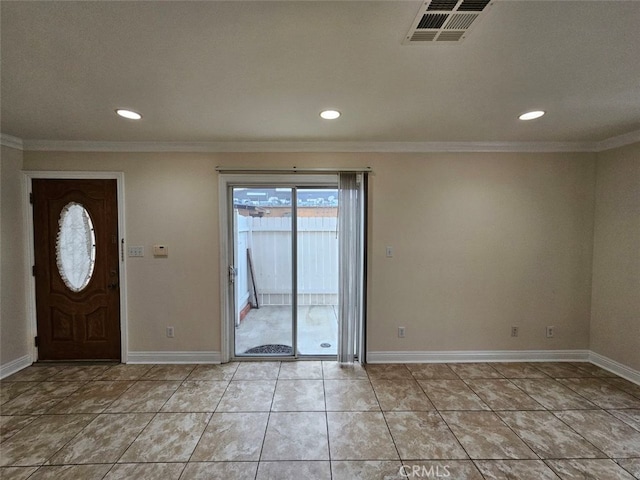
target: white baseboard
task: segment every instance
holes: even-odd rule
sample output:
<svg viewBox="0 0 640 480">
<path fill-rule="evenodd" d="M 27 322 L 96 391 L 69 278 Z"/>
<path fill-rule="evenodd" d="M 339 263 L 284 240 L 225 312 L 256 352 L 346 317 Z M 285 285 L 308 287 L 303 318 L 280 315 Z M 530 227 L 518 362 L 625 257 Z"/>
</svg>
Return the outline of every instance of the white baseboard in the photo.
<svg viewBox="0 0 640 480">
<path fill-rule="evenodd" d="M 530 350 L 528 351 L 388 351 L 368 352 L 366 357 L 367 363 L 438 363 L 455 362 L 459 363 L 466 362 L 517 362 L 566 361 L 589 361 L 589 350 Z"/>
<path fill-rule="evenodd" d="M 31 355 L 26 355 L 10 362 L 0 366 L 0 379 L 3 379 L 31 365 L 33 362 Z"/>
<path fill-rule="evenodd" d="M 594 364 L 619 376 L 639 385 L 640 385 L 640 372 L 602 355 L 591 351 L 589 355 L 589 361 Z"/>
<path fill-rule="evenodd" d="M 221 363 L 221 353 L 217 351 L 140 351 L 138 352 L 128 352 L 127 359 L 127 364 L 189 364 L 193 363 L 204 364 L 217 364 Z"/>
</svg>

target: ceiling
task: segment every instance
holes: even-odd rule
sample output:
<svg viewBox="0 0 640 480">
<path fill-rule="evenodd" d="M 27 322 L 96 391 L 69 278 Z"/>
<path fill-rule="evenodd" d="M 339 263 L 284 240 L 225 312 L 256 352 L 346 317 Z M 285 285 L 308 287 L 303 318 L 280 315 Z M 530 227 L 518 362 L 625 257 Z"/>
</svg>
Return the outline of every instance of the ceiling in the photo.
<svg viewBox="0 0 640 480">
<path fill-rule="evenodd" d="M 640 1 L 565 1 L 496 0 L 463 42 L 452 44 L 402 45 L 422 2 L 406 1 L 329 1 L 75 2 L 57 1 L 35 2 L 1 0 L 1 132 L 25 140 L 120 142 L 594 142 L 640 130 Z M 123 107 L 141 112 L 144 118 L 137 122 L 116 117 L 113 110 Z M 534 109 L 546 110 L 546 116 L 529 122 L 518 121 L 518 114 Z M 321 120 L 318 113 L 325 108 L 340 109 L 342 117 L 334 121 Z"/>
</svg>

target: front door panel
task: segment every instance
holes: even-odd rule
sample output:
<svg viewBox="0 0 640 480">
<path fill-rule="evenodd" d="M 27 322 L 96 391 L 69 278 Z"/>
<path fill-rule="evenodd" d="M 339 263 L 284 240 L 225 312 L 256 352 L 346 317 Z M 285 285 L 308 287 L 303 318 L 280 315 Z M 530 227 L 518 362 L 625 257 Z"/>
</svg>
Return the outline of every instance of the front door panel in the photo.
<svg viewBox="0 0 640 480">
<path fill-rule="evenodd" d="M 40 360 L 119 360 L 121 355 L 119 301 L 119 272 L 117 187 L 116 180 L 72 180 L 34 179 L 32 184 L 33 192 L 37 327 L 39 340 L 38 355 Z"/>
</svg>

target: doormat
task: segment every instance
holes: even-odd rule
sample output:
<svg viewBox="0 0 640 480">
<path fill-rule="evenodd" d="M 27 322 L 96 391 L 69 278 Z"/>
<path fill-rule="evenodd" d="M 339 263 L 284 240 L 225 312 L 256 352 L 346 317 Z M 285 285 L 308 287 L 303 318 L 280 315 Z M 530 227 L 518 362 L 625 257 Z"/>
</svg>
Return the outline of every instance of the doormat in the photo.
<svg viewBox="0 0 640 480">
<path fill-rule="evenodd" d="M 278 344 L 268 344 L 255 347 L 249 349 L 244 352 L 246 354 L 271 354 L 292 355 L 292 347 L 290 346 Z"/>
</svg>

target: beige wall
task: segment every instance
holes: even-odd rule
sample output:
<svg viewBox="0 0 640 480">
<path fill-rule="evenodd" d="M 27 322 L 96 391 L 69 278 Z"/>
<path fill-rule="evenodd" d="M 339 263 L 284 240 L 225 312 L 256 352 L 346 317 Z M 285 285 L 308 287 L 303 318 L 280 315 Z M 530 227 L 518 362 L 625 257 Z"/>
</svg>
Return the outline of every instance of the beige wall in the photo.
<svg viewBox="0 0 640 480">
<path fill-rule="evenodd" d="M 591 347 L 593 351 L 619 362 L 636 370 L 640 369 L 640 143 L 601 153 L 598 157 L 596 198 L 591 331 Z"/>
<path fill-rule="evenodd" d="M 21 173 L 23 158 L 22 151 L 2 146 L 0 153 L 0 226 L 1 233 L 0 244 L 0 292 L 0 365 L 5 366 L 10 362 L 17 360 L 31 353 L 30 345 L 28 341 L 28 325 L 26 309 L 27 301 L 25 295 L 25 254 L 22 230 L 23 224 L 22 206 Z"/>
<path fill-rule="evenodd" d="M 370 350 L 448 350 L 587 349 L 590 296 L 594 167 L 593 157 L 586 155 L 476 154 L 472 155 L 439 155 L 394 159 L 376 164 L 373 193 L 371 294 L 372 304 L 369 343 Z M 392 245 L 396 251 L 393 259 L 384 258 L 384 245 Z M 544 332 L 547 325 L 556 326 L 555 338 L 547 339 Z M 397 339 L 396 328 L 406 326 L 407 339 Z M 511 325 L 520 327 L 519 338 L 510 338 Z"/>
<path fill-rule="evenodd" d="M 24 152 L 24 167 L 29 170 L 100 170 L 125 172 L 127 244 L 146 246 L 145 258 L 127 258 L 129 351 L 219 351 L 220 345 L 217 178 L 215 165 L 270 166 L 372 166 L 376 172 L 371 178 L 368 342 L 370 351 L 585 349 L 589 347 L 589 334 L 595 159 L 593 154 L 282 154 L 89 153 Z M 150 249 L 155 242 L 169 245 L 169 259 L 153 259 Z M 545 339 L 545 325 L 556 326 L 556 338 Z M 177 338 L 167 340 L 164 327 L 174 324 Z M 397 339 L 396 326 L 406 326 L 407 338 Z M 510 325 L 520 326 L 520 337 L 510 338 Z M 385 258 L 385 246 L 394 246 L 394 258 Z"/>
</svg>

